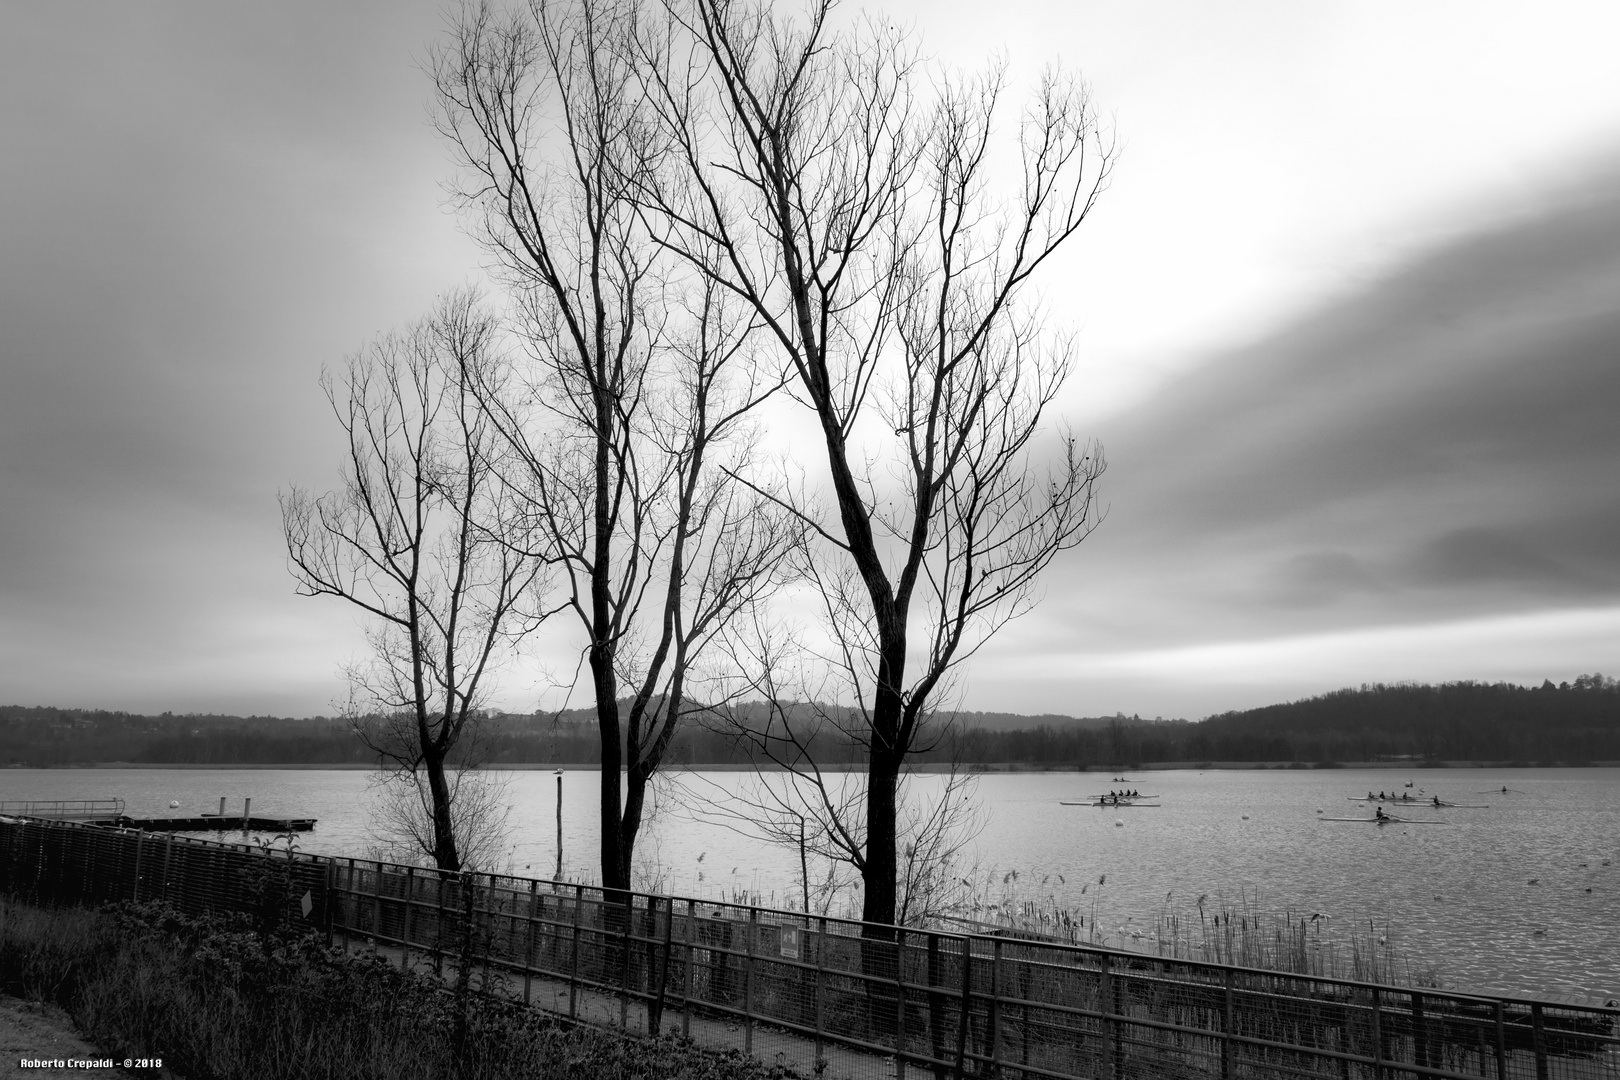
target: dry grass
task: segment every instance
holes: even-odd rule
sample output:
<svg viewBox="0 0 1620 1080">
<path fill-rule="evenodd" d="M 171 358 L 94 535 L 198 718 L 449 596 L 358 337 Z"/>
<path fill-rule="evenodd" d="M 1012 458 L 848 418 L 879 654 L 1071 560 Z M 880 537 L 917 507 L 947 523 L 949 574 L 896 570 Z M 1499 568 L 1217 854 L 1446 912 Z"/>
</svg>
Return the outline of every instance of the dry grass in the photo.
<svg viewBox="0 0 1620 1080">
<path fill-rule="evenodd" d="M 643 1075 L 695 1080 L 773 1080 L 790 1074 L 736 1053 L 714 1053 L 671 1038 L 644 1040 L 584 1027 L 569 1028 L 530 1010 L 449 987 L 443 980 L 400 972 L 375 959 L 328 948 L 316 937 L 285 932 L 263 934 L 238 923 L 187 918 L 160 907 L 45 910 L 0 897 L 0 991 L 64 1006 L 84 1034 L 115 1056 L 157 1057 L 182 1076 L 276 1080 L 309 1077 L 496 1080 L 565 1075 L 577 1080 Z"/>
</svg>

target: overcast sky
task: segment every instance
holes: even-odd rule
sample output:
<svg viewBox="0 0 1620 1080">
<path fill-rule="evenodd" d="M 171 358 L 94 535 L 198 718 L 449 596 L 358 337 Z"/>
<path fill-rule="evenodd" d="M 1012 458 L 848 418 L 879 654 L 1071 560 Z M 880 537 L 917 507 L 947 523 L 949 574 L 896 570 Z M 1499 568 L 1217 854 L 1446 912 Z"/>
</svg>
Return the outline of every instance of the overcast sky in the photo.
<svg viewBox="0 0 1620 1080">
<path fill-rule="evenodd" d="M 1020 76 L 1055 58 L 1084 75 L 1125 149 L 1111 187 L 1071 251 L 1040 286 L 1053 321 L 1079 331 L 1082 357 L 1061 411 L 1107 447 L 1106 523 L 1046 577 L 1043 606 L 977 658 L 966 688 L 969 708 L 1198 717 L 1368 682 L 1566 678 L 1620 668 L 1620 86 L 1612 71 L 1620 8 L 1606 2 L 1011 2 L 889 5 L 945 64 L 975 66 L 999 47 Z M 342 693 L 337 668 L 362 649 L 357 621 L 335 601 L 297 598 L 285 567 L 276 494 L 295 483 L 323 490 L 336 481 L 337 434 L 315 380 L 371 336 L 420 316 L 444 289 L 480 280 L 482 259 L 444 203 L 449 157 L 431 129 L 421 57 L 444 25 L 438 3 L 0 4 L 0 702 L 152 711 L 320 714 Z M 542 687 L 521 669 L 502 688 L 507 708 L 534 708 Z"/>
</svg>

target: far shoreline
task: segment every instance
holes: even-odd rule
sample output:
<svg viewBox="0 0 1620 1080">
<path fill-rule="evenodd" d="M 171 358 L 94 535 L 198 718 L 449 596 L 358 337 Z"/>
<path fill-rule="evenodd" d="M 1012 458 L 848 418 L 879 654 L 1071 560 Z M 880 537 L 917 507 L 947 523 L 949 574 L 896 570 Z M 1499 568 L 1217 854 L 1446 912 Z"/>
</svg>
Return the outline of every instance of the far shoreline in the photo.
<svg viewBox="0 0 1620 1080">
<path fill-rule="evenodd" d="M 1479 769 L 1579 768 L 1620 768 L 1620 761 L 1401 761 L 1357 762 L 1287 762 L 1265 761 L 1206 762 L 1154 762 L 1107 766 L 1089 765 L 1019 763 L 960 763 L 954 767 L 968 774 L 1011 773 L 1108 773 L 1176 771 L 1316 771 L 1349 770 L 1420 771 Z M 40 765 L 12 764 L 0 771 L 25 769 L 38 771 L 72 769 L 137 770 L 378 771 L 374 763 L 172 763 L 112 761 Z M 599 771 L 598 763 L 506 763 L 477 767 L 489 771 Z M 664 765 L 659 771 L 743 772 L 756 770 L 751 764 L 729 764 Z M 914 773 L 945 773 L 954 766 L 944 763 L 918 763 L 908 767 Z M 833 767 L 827 771 L 865 771 L 858 763 L 841 769 Z M 783 771 L 774 767 L 764 771 Z"/>
</svg>

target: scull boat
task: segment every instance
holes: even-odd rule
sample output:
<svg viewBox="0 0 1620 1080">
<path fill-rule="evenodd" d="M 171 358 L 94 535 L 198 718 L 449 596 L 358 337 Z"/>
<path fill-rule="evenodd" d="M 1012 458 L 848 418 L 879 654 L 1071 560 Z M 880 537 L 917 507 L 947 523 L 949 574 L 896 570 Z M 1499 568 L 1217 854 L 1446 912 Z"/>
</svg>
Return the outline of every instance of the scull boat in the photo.
<svg viewBox="0 0 1620 1080">
<path fill-rule="evenodd" d="M 1488 804 L 1460 804 L 1443 801 L 1437 803 L 1432 799 L 1387 798 L 1383 799 L 1360 797 L 1347 797 L 1347 801 L 1362 803 L 1381 803 L 1412 806 L 1422 806 L 1430 808 L 1488 808 Z"/>
<path fill-rule="evenodd" d="M 1371 823 L 1382 825 L 1389 824 L 1446 824 L 1447 822 L 1423 819 L 1406 819 L 1387 815 L 1383 817 L 1363 818 L 1350 818 L 1322 817 L 1316 819 L 1323 821 Z"/>
<path fill-rule="evenodd" d="M 1067 800 L 1060 800 L 1060 805 L 1069 806 L 1089 806 L 1111 808 L 1146 808 L 1161 807 L 1163 804 L 1137 801 L 1128 801 L 1122 800 L 1118 802 L 1090 800 L 1073 801 Z"/>
</svg>

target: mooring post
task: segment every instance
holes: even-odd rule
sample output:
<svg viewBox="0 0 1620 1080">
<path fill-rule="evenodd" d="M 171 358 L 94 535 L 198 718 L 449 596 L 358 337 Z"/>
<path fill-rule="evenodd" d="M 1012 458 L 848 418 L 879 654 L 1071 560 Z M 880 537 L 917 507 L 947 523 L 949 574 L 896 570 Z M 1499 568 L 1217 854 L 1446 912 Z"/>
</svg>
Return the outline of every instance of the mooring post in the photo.
<svg viewBox="0 0 1620 1080">
<path fill-rule="evenodd" d="M 242 819 L 242 827 L 245 832 L 249 828 L 251 797 L 245 797 Z"/>
<path fill-rule="evenodd" d="M 226 806 L 226 796 L 221 796 L 219 800 L 219 808 L 217 816 L 222 818 L 225 816 Z"/>
</svg>

